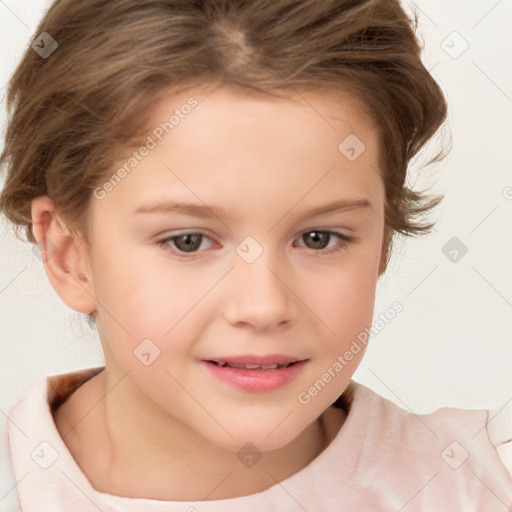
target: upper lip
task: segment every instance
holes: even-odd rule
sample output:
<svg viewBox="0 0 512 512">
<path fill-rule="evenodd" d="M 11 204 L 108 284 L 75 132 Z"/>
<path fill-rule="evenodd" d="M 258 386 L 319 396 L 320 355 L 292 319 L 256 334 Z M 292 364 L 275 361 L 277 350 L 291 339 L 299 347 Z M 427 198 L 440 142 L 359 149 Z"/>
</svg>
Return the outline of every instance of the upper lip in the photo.
<svg viewBox="0 0 512 512">
<path fill-rule="evenodd" d="M 205 361 L 233 363 L 237 364 L 258 365 L 267 365 L 285 363 L 291 363 L 306 360 L 302 358 L 287 355 L 277 354 L 272 354 L 263 356 L 257 355 L 227 356 L 223 357 L 217 357 L 204 359 Z"/>
</svg>

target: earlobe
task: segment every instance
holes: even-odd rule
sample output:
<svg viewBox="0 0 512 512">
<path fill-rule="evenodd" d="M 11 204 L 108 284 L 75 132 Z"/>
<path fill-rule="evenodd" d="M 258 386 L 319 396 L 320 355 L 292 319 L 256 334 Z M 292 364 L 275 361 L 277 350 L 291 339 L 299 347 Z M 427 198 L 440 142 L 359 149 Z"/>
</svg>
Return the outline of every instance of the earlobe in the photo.
<svg viewBox="0 0 512 512">
<path fill-rule="evenodd" d="M 92 283 L 92 274 L 86 262 L 89 258 L 83 243 L 70 233 L 65 223 L 57 211 L 54 202 L 47 195 L 33 199 L 31 205 L 32 228 L 34 236 L 38 243 L 39 249 L 46 273 L 50 282 L 57 293 L 68 306 L 77 311 L 84 313 L 90 313 L 96 310 L 96 305 Z"/>
</svg>

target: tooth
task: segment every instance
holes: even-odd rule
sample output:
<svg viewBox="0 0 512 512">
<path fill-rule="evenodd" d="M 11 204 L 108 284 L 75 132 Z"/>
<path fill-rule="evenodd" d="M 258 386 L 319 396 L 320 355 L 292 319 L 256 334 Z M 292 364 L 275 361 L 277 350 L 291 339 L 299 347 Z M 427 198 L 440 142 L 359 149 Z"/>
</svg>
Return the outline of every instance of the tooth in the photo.
<svg viewBox="0 0 512 512">
<path fill-rule="evenodd" d="M 230 367 L 239 368 L 245 368 L 245 365 L 244 364 L 234 363 L 227 363 Z"/>
<path fill-rule="evenodd" d="M 234 363 L 222 361 L 213 361 L 220 367 L 224 367 L 226 366 L 234 368 L 250 370 L 256 369 L 271 370 L 276 369 L 285 368 L 291 365 L 291 362 L 287 363 L 275 363 L 267 365 L 246 364 L 240 363 Z"/>
</svg>

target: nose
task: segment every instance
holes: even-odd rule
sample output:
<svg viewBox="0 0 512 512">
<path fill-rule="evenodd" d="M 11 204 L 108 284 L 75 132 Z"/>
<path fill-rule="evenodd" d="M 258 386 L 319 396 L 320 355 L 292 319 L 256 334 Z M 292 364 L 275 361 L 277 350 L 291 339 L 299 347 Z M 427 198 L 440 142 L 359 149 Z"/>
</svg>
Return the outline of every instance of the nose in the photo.
<svg viewBox="0 0 512 512">
<path fill-rule="evenodd" d="M 240 327 L 246 326 L 258 331 L 263 331 L 284 327 L 292 322 L 297 317 L 298 311 L 297 298 L 289 281 L 276 264 L 275 260 L 265 256 L 266 251 L 254 262 L 249 264 L 240 259 L 236 262 L 232 272 L 230 272 L 230 284 L 227 302 L 225 308 L 225 317 L 232 325 Z"/>
</svg>

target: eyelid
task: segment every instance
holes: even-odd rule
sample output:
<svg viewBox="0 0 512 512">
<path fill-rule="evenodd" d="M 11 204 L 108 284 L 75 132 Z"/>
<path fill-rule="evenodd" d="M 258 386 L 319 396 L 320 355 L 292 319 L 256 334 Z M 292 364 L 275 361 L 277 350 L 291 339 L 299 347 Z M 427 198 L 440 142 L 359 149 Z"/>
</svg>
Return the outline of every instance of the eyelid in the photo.
<svg viewBox="0 0 512 512">
<path fill-rule="evenodd" d="M 162 235 L 157 235 L 157 241 L 161 241 L 165 239 L 179 238 L 180 236 L 191 235 L 200 235 L 213 240 L 212 234 L 211 236 L 208 232 L 201 228 L 196 230 L 193 228 L 187 228 L 189 229 L 178 230 L 169 232 Z M 298 238 L 304 235 L 304 234 L 316 231 L 323 232 L 327 232 L 339 235 L 344 238 L 348 240 L 354 240 L 355 237 L 343 231 L 340 231 L 335 228 L 329 227 L 315 227 L 303 230 L 295 237 Z"/>
<path fill-rule="evenodd" d="M 192 257 L 201 253 L 205 250 L 192 252 L 191 253 L 181 252 L 178 251 L 169 246 L 169 243 L 178 238 L 188 235 L 197 235 L 209 240 L 213 243 L 214 247 L 216 243 L 212 236 L 209 235 L 203 231 L 199 230 L 193 230 L 189 230 L 185 230 L 171 233 L 162 237 L 158 237 L 156 244 L 167 247 L 169 251 L 181 255 Z"/>
<path fill-rule="evenodd" d="M 320 228 L 310 228 L 302 231 L 294 238 L 294 242 L 301 239 L 303 235 L 313 232 L 319 232 L 328 233 L 337 237 L 339 241 L 334 247 L 316 250 L 303 246 L 299 246 L 310 251 L 317 256 L 327 256 L 341 250 L 349 244 L 357 240 L 355 236 L 347 234 L 334 228 Z M 194 251 L 189 253 L 180 251 L 172 248 L 169 244 L 174 239 L 189 235 L 196 235 L 201 236 L 215 243 L 213 238 L 202 230 L 185 229 L 171 232 L 166 236 L 157 240 L 156 244 L 172 254 L 182 258 L 193 259 L 206 250 Z"/>
</svg>

